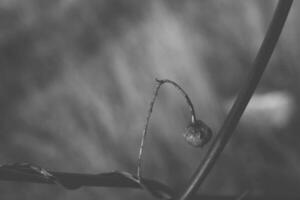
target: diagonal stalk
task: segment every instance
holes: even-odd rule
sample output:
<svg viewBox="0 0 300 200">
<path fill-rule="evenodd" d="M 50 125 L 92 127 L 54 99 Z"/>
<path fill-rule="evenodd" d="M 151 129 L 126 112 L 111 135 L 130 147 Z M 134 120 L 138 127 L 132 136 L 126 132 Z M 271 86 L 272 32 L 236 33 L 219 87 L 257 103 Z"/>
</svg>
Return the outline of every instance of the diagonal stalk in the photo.
<svg viewBox="0 0 300 200">
<path fill-rule="evenodd" d="M 147 114 L 146 123 L 143 132 L 140 146 L 139 151 L 138 159 L 137 164 L 137 177 L 140 179 L 142 176 L 142 157 L 145 143 L 145 139 L 148 132 L 148 128 L 154 105 L 155 102 L 160 88 L 163 84 L 168 83 L 172 85 L 177 89 L 180 91 L 180 92 L 185 98 L 190 110 L 191 114 L 191 122 L 193 123 L 197 121 L 196 117 L 196 113 L 193 105 L 188 95 L 177 83 L 173 81 L 168 79 L 164 79 L 160 80 L 161 79 L 155 79 L 158 84 L 155 89 L 152 100 L 151 100 L 149 109 Z"/>
<path fill-rule="evenodd" d="M 256 57 L 253 64 L 253 67 L 248 76 L 248 78 L 244 85 L 243 85 L 235 102 L 217 135 L 203 161 L 199 166 L 186 187 L 183 192 L 179 195 L 178 199 L 185 200 L 192 196 L 196 192 L 207 176 L 213 167 L 218 158 L 232 135 L 250 99 L 254 92 L 272 54 L 279 37 L 293 1 L 294 0 L 279 0 L 276 10 L 262 44 Z"/>
</svg>

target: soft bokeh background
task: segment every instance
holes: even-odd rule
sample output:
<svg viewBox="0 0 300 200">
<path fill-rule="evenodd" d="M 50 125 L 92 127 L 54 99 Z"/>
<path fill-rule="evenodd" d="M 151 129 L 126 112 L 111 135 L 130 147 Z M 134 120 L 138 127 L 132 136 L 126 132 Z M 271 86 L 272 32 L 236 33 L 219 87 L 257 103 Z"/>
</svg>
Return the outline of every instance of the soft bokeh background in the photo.
<svg viewBox="0 0 300 200">
<path fill-rule="evenodd" d="M 0 0 L 0 163 L 29 161 L 51 170 L 75 172 L 98 173 L 121 169 L 135 173 L 140 139 L 153 89 L 155 77 L 173 79 L 186 90 L 194 103 L 199 117 L 207 123 L 216 132 L 220 127 L 249 69 L 265 33 L 277 1 L 197 0 L 178 1 L 160 0 L 147 1 L 129 0 L 26 0 Z M 257 91 L 232 139 L 199 192 L 204 194 L 233 195 L 248 190 L 253 194 L 281 194 L 298 195 L 300 186 L 299 105 L 300 96 L 299 83 L 300 69 L 297 61 L 300 56 L 300 45 L 299 2 L 295 1 L 279 43 Z M 145 151 L 144 175 L 161 181 L 180 191 L 192 174 L 208 148 L 196 149 L 186 144 L 181 135 L 190 118 L 188 109 L 182 96 L 173 88 L 167 85 L 162 88 L 153 113 Z M 0 182 L 0 199 L 153 199 L 150 195 L 142 191 L 129 189 L 85 188 L 74 191 L 67 191 L 55 186 L 20 183 Z"/>
</svg>

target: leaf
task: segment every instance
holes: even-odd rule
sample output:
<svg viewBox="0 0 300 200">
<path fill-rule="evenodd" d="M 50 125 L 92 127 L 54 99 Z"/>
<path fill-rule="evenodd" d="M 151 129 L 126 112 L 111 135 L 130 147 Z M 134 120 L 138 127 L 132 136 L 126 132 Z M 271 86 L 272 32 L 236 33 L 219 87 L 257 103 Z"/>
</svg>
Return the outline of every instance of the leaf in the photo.
<svg viewBox="0 0 300 200">
<path fill-rule="evenodd" d="M 115 187 L 123 187 L 138 188 L 143 189 L 147 191 L 154 196 L 161 199 L 170 199 L 173 197 L 173 193 L 171 189 L 167 186 L 157 181 L 149 179 L 141 178 L 140 179 L 130 173 L 122 171 L 115 171 L 106 173 L 94 174 L 85 174 L 73 173 L 55 172 L 49 171 L 39 166 L 28 163 L 17 163 L 13 164 L 7 164 L 0 166 L 0 180 L 20 181 L 40 183 L 53 184 L 59 185 L 66 189 L 77 189 L 83 186 Z"/>
</svg>

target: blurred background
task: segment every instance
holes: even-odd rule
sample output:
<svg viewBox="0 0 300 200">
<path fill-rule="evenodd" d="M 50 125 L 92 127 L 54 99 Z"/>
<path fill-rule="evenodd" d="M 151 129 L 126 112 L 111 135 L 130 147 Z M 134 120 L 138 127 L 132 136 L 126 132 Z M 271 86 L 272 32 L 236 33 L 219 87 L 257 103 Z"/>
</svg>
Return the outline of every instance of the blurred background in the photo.
<svg viewBox="0 0 300 200">
<path fill-rule="evenodd" d="M 167 78 L 175 81 L 185 89 L 194 103 L 198 117 L 205 122 L 216 132 L 220 127 L 241 85 L 244 81 L 268 26 L 277 1 L 197 0 L 180 1 L 160 0 L 147 1 L 129 0 L 51 0 L 0 0 L 0 164 L 27 161 L 51 170 L 81 173 L 98 173 L 120 170 L 135 173 L 139 146 L 148 108 L 155 84 L 155 78 Z M 247 190 L 256 195 L 299 195 L 300 178 L 299 109 L 300 92 L 299 87 L 300 68 L 297 63 L 300 53 L 300 28 L 299 15 L 300 3 L 295 1 L 279 42 L 261 82 L 234 135 L 198 193 L 218 195 L 237 195 Z M 206 152 L 208 148 L 196 149 L 184 142 L 182 134 L 191 118 L 184 98 L 172 86 L 164 85 L 160 91 L 153 113 L 146 142 L 143 170 L 144 176 L 162 181 L 178 191 L 182 190 Z M 147 192 L 133 189 L 83 188 L 73 191 L 64 190 L 56 186 L 22 183 L 0 182 L 0 199 L 154 199 Z"/>
</svg>

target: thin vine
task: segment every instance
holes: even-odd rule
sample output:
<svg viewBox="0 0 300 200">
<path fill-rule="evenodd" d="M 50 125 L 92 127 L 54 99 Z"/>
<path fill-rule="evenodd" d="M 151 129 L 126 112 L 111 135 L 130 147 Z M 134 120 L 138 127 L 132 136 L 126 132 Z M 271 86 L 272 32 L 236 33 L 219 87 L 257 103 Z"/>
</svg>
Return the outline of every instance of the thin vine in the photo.
<svg viewBox="0 0 300 200">
<path fill-rule="evenodd" d="M 211 129 L 202 121 L 197 119 L 195 110 L 192 102 L 188 95 L 184 90 L 182 87 L 181 87 L 175 82 L 171 80 L 167 79 L 154 79 L 157 83 L 153 95 L 153 97 L 150 103 L 149 109 L 147 113 L 146 123 L 145 124 L 142 135 L 137 164 L 137 177 L 140 178 L 142 177 L 142 158 L 144 149 L 146 134 L 147 136 L 149 124 L 155 102 L 158 95 L 159 90 L 163 84 L 167 83 L 170 84 L 176 88 L 184 97 L 189 107 L 191 114 L 191 122 L 187 127 L 184 136 L 187 142 L 193 146 L 197 147 L 201 147 L 203 146 L 211 139 L 212 133 Z"/>
</svg>

